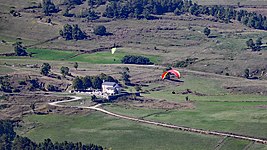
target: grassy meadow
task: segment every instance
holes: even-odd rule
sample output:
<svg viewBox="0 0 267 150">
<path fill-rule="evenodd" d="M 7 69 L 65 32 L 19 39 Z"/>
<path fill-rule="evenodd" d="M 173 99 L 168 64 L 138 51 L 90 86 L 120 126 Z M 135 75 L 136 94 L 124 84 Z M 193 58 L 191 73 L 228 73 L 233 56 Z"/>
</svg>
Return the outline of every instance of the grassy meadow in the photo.
<svg viewBox="0 0 267 150">
<path fill-rule="evenodd" d="M 84 54 L 73 51 L 60 50 L 44 49 L 27 49 L 27 53 L 32 53 L 32 57 L 28 57 L 10 56 L 8 57 L 0 56 L 0 58 L 9 59 L 29 59 L 44 60 L 51 61 L 49 60 L 58 61 L 81 62 L 83 62 L 93 64 L 119 64 L 121 63 L 121 59 L 126 55 L 139 55 L 136 53 L 131 53 L 122 51 L 119 49 L 113 54 L 110 53 L 112 52 L 98 52 L 90 54 L 84 53 Z M 160 59 L 160 56 L 154 55 L 142 55 L 149 58 L 151 62 L 155 63 L 159 63 Z"/>
<path fill-rule="evenodd" d="M 90 142 L 104 146 L 108 148 L 116 149 L 120 150 L 121 149 L 177 149 L 214 149 L 217 143 L 222 138 L 218 137 L 201 135 L 182 132 L 164 128 L 140 124 L 138 123 L 119 119 L 107 116 L 97 112 L 90 113 L 92 114 L 81 116 L 52 115 L 46 115 L 42 116 L 34 115 L 24 118 L 25 123 L 36 124 L 35 128 L 23 134 L 22 135 L 39 142 L 46 138 L 50 138 L 55 141 L 80 141 L 84 143 Z M 246 141 L 238 145 L 238 148 L 244 148 L 248 142 Z M 237 146 L 228 144 L 227 148 L 232 148 Z"/>
</svg>

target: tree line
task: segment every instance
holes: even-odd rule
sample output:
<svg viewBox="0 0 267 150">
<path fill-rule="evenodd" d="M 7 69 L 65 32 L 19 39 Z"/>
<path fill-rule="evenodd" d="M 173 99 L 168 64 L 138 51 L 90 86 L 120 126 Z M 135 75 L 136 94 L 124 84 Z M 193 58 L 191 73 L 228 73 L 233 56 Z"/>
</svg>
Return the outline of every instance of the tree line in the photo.
<svg viewBox="0 0 267 150">
<path fill-rule="evenodd" d="M 227 6 L 227 7 L 215 5 L 216 6 L 204 6 L 194 3 L 190 0 L 148 0 L 129 0 L 125 1 L 119 0 L 121 1 L 111 1 L 107 6 L 103 15 L 104 17 L 113 18 L 143 18 L 150 19 L 152 14 L 155 15 L 161 15 L 168 12 L 172 12 L 176 14 L 176 15 L 180 15 L 185 13 L 189 13 L 198 17 L 200 14 L 213 16 L 220 20 L 224 21 L 225 23 L 229 23 L 231 19 L 236 20 L 240 22 L 249 27 L 257 29 L 267 30 L 267 20 L 266 16 L 261 15 L 254 12 L 249 12 L 245 10 L 237 10 L 232 6 Z"/>
<path fill-rule="evenodd" d="M 61 143 L 57 142 L 53 143 L 50 139 L 45 139 L 43 142 L 39 143 L 34 142 L 28 138 L 20 136 L 15 133 L 13 125 L 11 121 L 0 120 L 0 149 L 3 150 L 75 150 L 79 149 L 86 150 L 103 150 L 103 147 L 101 146 L 96 145 L 92 144 L 83 144 L 80 142 L 72 143 L 74 142 L 68 142 L 66 141 Z"/>
<path fill-rule="evenodd" d="M 121 61 L 122 63 L 127 64 L 142 64 L 146 65 L 148 64 L 152 64 L 154 63 L 150 62 L 149 58 L 142 56 L 127 55 L 123 57 Z"/>
<path fill-rule="evenodd" d="M 92 76 L 78 77 L 75 78 L 72 83 L 73 88 L 79 90 L 84 90 L 90 88 L 97 89 L 101 89 L 103 81 L 108 82 L 119 82 L 111 76 L 109 76 L 103 73 L 99 74 L 101 75 L 96 76 Z"/>
<path fill-rule="evenodd" d="M 77 24 L 72 25 L 72 26 L 68 24 L 65 24 L 63 28 L 64 29 L 59 31 L 60 36 L 61 36 L 67 40 L 81 40 L 86 38 L 87 37 L 85 32 L 81 30 Z"/>
<path fill-rule="evenodd" d="M 138 18 L 153 19 L 152 15 L 161 15 L 168 12 L 172 12 L 177 15 L 180 15 L 185 13 L 189 13 L 198 17 L 200 14 L 213 16 L 220 20 L 224 21 L 226 23 L 230 23 L 231 19 L 236 20 L 240 22 L 249 27 L 257 29 L 267 30 L 267 18 L 261 14 L 258 14 L 254 12 L 249 12 L 245 10 L 235 10 L 235 6 L 220 6 L 216 5 L 212 6 L 204 6 L 194 3 L 190 0 L 125 0 L 110 0 L 102 16 L 110 18 L 123 18 L 121 19 L 130 18 Z M 93 6 L 97 5 L 98 6 L 106 3 L 106 0 L 89 0 L 88 2 L 89 8 L 81 11 L 81 13 L 78 17 L 86 18 L 89 20 L 94 20 L 99 18 L 98 14 L 93 10 Z M 50 0 L 43 0 L 42 7 L 45 15 L 50 15 L 50 13 L 55 13 L 59 11 L 59 8 Z M 65 10 L 64 16 L 75 16 L 68 13 L 69 9 L 74 5 L 78 5 L 82 4 L 85 0 L 65 0 L 63 4 L 70 6 Z"/>
</svg>

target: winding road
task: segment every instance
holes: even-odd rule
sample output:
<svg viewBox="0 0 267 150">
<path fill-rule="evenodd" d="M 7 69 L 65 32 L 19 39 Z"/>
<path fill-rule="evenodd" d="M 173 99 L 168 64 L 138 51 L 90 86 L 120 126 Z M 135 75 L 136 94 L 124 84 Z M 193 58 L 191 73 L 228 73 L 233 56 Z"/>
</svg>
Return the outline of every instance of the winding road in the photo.
<svg viewBox="0 0 267 150">
<path fill-rule="evenodd" d="M 267 144 L 267 139 L 265 139 L 249 136 L 232 133 L 216 131 L 212 131 L 200 129 L 193 128 L 175 125 L 153 121 L 145 120 L 118 114 L 117 114 L 98 107 L 102 105 L 100 104 L 98 104 L 94 106 L 72 106 L 60 105 L 60 103 L 63 103 L 77 101 L 81 99 L 82 99 L 82 97 L 74 96 L 71 97 L 74 99 L 59 101 L 48 103 L 49 105 L 59 107 L 65 107 L 78 108 L 89 109 L 99 111 L 108 115 L 120 118 L 138 122 L 153 125 L 160 126 L 162 127 L 174 129 L 184 131 L 196 133 L 208 135 L 211 135 L 225 137 L 230 137 L 238 139 L 246 140 L 264 144 Z"/>
</svg>

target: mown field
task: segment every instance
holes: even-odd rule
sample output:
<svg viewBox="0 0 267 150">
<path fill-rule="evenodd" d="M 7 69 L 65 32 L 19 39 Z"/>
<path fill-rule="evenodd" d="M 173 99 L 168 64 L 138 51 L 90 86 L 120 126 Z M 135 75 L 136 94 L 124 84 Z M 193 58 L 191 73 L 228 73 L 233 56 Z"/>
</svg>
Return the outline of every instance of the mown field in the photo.
<svg viewBox="0 0 267 150">
<path fill-rule="evenodd" d="M 113 149 L 214 149 L 217 143 L 221 139 L 220 137 L 206 136 L 181 132 L 163 128 L 139 124 L 139 123 L 117 119 L 95 112 L 85 116 L 76 116 L 54 115 L 37 116 L 35 115 L 27 117 L 23 120 L 28 123 L 32 123 L 36 125 L 36 127 L 23 135 L 28 137 L 35 141 L 42 141 L 43 139 L 48 137 L 56 141 L 62 141 L 67 140 L 71 141 L 92 142 Z M 238 141 L 230 139 L 226 142 L 225 149 L 242 149 L 250 142 L 246 141 Z"/>
<path fill-rule="evenodd" d="M 56 50 L 46 49 L 28 49 L 27 51 L 28 53 L 32 53 L 32 57 L 28 57 L 8 56 L 9 57 L 4 56 L 0 56 L 0 58 L 9 59 L 29 59 L 44 60 L 51 61 L 51 60 L 55 61 L 59 61 L 80 62 L 84 62 L 92 64 L 120 64 L 123 57 L 127 55 L 133 55 L 138 56 L 138 54 L 134 52 L 130 53 L 129 52 L 125 52 L 123 49 L 119 49 L 113 54 L 112 55 L 110 51 L 106 52 L 98 52 L 90 54 L 86 54 L 73 51 Z M 142 55 L 145 57 L 149 58 L 151 62 L 155 63 L 159 63 L 160 61 L 160 56 L 154 55 Z"/>
</svg>

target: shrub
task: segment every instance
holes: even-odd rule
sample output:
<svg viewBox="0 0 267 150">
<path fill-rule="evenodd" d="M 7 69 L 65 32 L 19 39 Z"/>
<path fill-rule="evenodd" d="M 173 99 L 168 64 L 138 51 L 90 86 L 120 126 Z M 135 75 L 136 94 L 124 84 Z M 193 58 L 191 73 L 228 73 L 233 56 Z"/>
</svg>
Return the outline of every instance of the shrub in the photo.
<svg viewBox="0 0 267 150">
<path fill-rule="evenodd" d="M 102 25 L 98 26 L 97 25 L 94 29 L 94 34 L 102 36 L 107 34 L 106 29 L 106 27 Z"/>
</svg>

